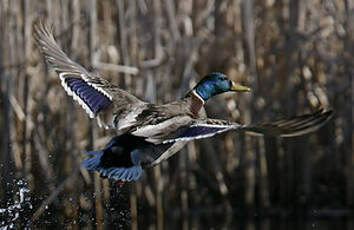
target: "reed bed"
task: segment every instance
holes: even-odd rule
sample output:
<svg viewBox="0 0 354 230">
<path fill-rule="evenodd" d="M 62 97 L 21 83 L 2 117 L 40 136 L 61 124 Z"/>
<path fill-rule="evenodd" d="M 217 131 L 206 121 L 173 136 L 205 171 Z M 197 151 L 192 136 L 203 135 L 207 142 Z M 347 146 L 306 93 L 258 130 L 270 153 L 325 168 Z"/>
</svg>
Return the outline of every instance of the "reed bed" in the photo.
<svg viewBox="0 0 354 230">
<path fill-rule="evenodd" d="M 303 0 L 163 0 L 90 0 L 86 1 L 72 0 L 50 1 L 0 0 L 0 201 L 0 226 L 44 228 L 56 227 L 98 229 L 126 228 L 137 229 L 180 229 L 237 226 L 243 229 L 254 229 L 255 225 L 247 222 L 254 217 L 340 217 L 351 218 L 354 201 L 353 109 L 354 105 L 353 79 L 354 69 L 354 3 L 350 0 L 307 1 Z M 233 132 L 211 139 L 192 142 L 178 154 L 160 165 L 145 172 L 141 180 L 125 186 L 118 185 L 80 167 L 85 151 L 103 147 L 115 133 L 102 130 L 64 92 L 55 73 L 46 66 L 32 38 L 32 25 L 35 19 L 45 15 L 54 26 L 57 40 L 70 57 L 88 68 L 100 72 L 107 79 L 145 100 L 156 103 L 164 103 L 180 97 L 207 72 L 223 72 L 235 81 L 245 83 L 253 89 L 251 94 L 225 94 L 212 99 L 207 104 L 208 115 L 249 124 L 312 111 L 321 107 L 335 110 L 335 117 L 318 132 L 294 139 L 256 138 Z M 263 229 L 275 229 L 282 226 L 267 223 Z M 15 203 L 14 211 L 8 211 Z"/>
</svg>

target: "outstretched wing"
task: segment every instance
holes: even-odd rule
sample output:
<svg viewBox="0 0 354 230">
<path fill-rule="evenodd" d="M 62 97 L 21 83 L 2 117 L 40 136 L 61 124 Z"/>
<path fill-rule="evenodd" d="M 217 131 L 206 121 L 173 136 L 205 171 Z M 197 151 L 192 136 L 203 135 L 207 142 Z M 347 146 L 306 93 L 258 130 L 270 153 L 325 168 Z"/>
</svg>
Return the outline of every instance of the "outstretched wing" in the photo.
<svg viewBox="0 0 354 230">
<path fill-rule="evenodd" d="M 55 41 L 52 31 L 43 21 L 38 20 L 34 25 L 34 37 L 46 61 L 58 74 L 62 85 L 67 93 L 82 106 L 91 118 L 95 118 L 99 114 L 112 111 L 108 108 L 113 108 L 113 104 L 118 102 L 120 108 L 119 109 L 122 114 L 125 110 L 129 110 L 135 105 L 144 103 L 134 96 L 125 91 L 120 89 L 99 76 L 98 74 L 87 71 L 84 67 L 73 61 L 65 54 Z M 109 121 L 111 129 L 113 123 Z"/>
<path fill-rule="evenodd" d="M 230 121 L 212 119 L 196 120 L 193 124 L 179 128 L 175 133 L 163 141 L 163 143 L 167 143 L 179 141 L 186 141 L 211 137 L 217 134 L 223 133 L 232 130 L 244 131 L 248 134 L 252 135 L 261 136 L 265 135 L 268 136 L 291 137 L 303 135 L 315 131 L 325 124 L 332 116 L 333 111 L 328 111 L 320 110 L 315 113 L 292 117 L 288 119 L 284 119 L 268 123 L 264 123 L 256 125 L 244 125 L 228 122 Z"/>
<path fill-rule="evenodd" d="M 245 130 L 247 134 L 259 136 L 263 136 L 264 135 L 268 136 L 291 137 L 300 136 L 315 131 L 324 125 L 331 118 L 333 114 L 333 110 L 325 111 L 321 109 L 311 114 L 307 114 L 293 117 L 272 122 L 259 124 L 255 125 L 246 126 L 242 129 Z"/>
</svg>

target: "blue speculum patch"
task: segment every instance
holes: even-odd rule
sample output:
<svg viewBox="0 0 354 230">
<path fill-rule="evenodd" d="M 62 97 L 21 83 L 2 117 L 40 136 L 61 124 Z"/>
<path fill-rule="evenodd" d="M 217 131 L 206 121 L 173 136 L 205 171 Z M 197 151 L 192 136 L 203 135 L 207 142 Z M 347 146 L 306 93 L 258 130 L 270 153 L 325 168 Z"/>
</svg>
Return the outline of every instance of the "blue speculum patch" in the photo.
<svg viewBox="0 0 354 230">
<path fill-rule="evenodd" d="M 194 126 L 186 129 L 178 138 L 189 137 L 194 137 L 199 136 L 216 133 L 220 131 L 226 129 L 223 127 L 217 127 L 199 126 Z"/>
<path fill-rule="evenodd" d="M 77 78 L 68 78 L 64 80 L 66 81 L 65 82 L 69 87 L 72 91 L 74 93 L 83 101 L 85 102 L 92 112 L 96 114 L 98 112 L 102 109 L 108 106 L 112 103 L 110 99 L 102 93 L 97 90 L 91 86 L 87 84 L 84 80 Z"/>
</svg>

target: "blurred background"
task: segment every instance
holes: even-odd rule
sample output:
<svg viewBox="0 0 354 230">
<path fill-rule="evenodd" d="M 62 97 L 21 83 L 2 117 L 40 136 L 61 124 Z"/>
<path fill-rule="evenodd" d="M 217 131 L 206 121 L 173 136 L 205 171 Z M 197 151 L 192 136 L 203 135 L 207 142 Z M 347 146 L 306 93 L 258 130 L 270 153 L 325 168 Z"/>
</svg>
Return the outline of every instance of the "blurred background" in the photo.
<svg viewBox="0 0 354 230">
<path fill-rule="evenodd" d="M 0 227 L 22 228 L 154 229 L 352 229 L 354 225 L 353 213 L 354 197 L 353 110 L 354 106 L 354 0 L 348 0 L 126 0 L 75 0 L 49 1 L 0 0 L 0 213 Z M 107 79 L 145 100 L 155 103 L 164 103 L 179 98 L 207 73 L 216 71 L 225 73 L 232 79 L 247 85 L 253 89 L 252 93 L 224 94 L 209 100 L 206 107 L 209 116 L 245 123 L 255 123 L 314 111 L 320 107 L 335 110 L 335 117 L 317 132 L 305 136 L 289 139 L 249 137 L 233 131 L 210 139 L 191 142 L 178 154 L 155 168 L 146 170 L 141 180 L 124 186 L 118 185 L 80 167 L 85 151 L 103 147 L 115 134 L 99 128 L 72 99 L 65 94 L 55 73 L 47 68 L 34 43 L 31 26 L 36 18 L 44 15 L 53 23 L 56 39 L 70 57 L 90 69 L 100 72 Z"/>
</svg>

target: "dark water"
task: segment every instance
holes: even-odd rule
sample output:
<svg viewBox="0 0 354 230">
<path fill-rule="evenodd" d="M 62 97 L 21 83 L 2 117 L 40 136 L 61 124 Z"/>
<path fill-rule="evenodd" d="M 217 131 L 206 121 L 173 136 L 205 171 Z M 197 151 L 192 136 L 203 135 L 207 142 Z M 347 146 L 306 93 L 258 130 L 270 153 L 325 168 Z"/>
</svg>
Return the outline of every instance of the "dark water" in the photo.
<svg viewBox="0 0 354 230">
<path fill-rule="evenodd" d="M 307 210 L 292 212 L 278 210 L 271 212 L 267 211 L 268 216 L 260 215 L 256 209 L 248 213 L 244 213 L 241 208 L 233 207 L 233 212 L 223 210 L 223 206 L 217 207 L 205 207 L 191 208 L 188 213 L 184 213 L 172 207 L 165 207 L 162 216 L 158 217 L 155 211 L 138 205 L 138 222 L 136 224 L 139 229 L 159 229 L 157 225 L 164 229 L 229 229 L 252 230 L 268 230 L 287 229 L 291 230 L 304 229 L 314 229 L 329 230 L 331 229 L 350 230 L 354 229 L 354 216 L 352 210 L 336 210 L 332 209 L 320 210 Z M 86 227 L 91 226 L 98 227 L 95 221 L 87 223 L 87 218 L 73 222 L 69 222 L 63 223 L 55 217 L 55 213 L 50 213 L 50 208 L 46 206 L 43 215 L 44 218 L 37 222 L 33 225 L 31 218 L 35 210 L 32 205 L 32 201 L 28 195 L 29 191 L 24 181 L 20 180 L 15 183 L 18 188 L 14 193 L 16 198 L 13 202 L 9 202 L 6 207 L 0 209 L 0 230 L 10 229 L 27 228 L 52 227 L 56 228 L 60 226 L 64 227 Z M 135 223 L 129 223 L 130 218 L 129 211 L 129 199 L 118 199 L 120 209 L 112 209 L 110 215 L 104 217 L 102 223 L 104 229 L 128 229 Z M 127 213 L 123 221 L 121 213 Z M 123 226 L 123 228 L 116 228 L 119 226 Z"/>
<path fill-rule="evenodd" d="M 313 229 L 319 229 L 323 230 L 338 229 L 344 230 L 345 229 L 350 230 L 354 229 L 354 219 L 350 218 L 316 218 L 306 219 L 300 218 L 296 219 L 292 218 L 278 218 L 280 217 L 264 218 L 260 219 L 256 218 L 248 218 L 244 219 L 237 217 L 230 217 L 229 219 L 214 217 L 204 218 L 206 217 L 190 217 L 186 219 L 178 219 L 166 221 L 168 222 L 164 224 L 165 229 L 229 229 L 252 230 L 269 230 L 284 229 L 295 230 L 302 229 L 300 230 Z M 151 229 L 155 229 L 156 226 L 153 224 L 148 225 Z M 143 225 L 142 223 L 140 228 L 145 229 Z"/>
<path fill-rule="evenodd" d="M 285 229 L 294 230 L 319 229 L 323 230 L 338 229 L 354 230 L 354 216 L 352 210 L 336 210 L 332 209 L 320 210 L 314 210 L 292 213 L 278 210 L 276 213 L 272 213 L 268 216 L 261 216 L 255 212 L 245 214 L 241 211 L 237 212 L 232 212 L 216 208 L 200 208 L 197 211 L 193 210 L 184 215 L 175 211 L 171 211 L 165 210 L 163 220 L 164 229 L 229 229 L 252 230 L 270 230 Z M 151 214 L 141 212 L 139 215 L 139 223 L 138 225 L 140 229 L 152 229 L 156 229 L 156 219 L 151 218 Z"/>
<path fill-rule="evenodd" d="M 350 230 L 354 229 L 354 217 L 349 212 L 343 213 L 339 213 L 340 215 L 335 216 L 322 215 L 316 218 L 316 211 L 310 211 L 313 215 L 309 217 L 304 216 L 298 217 L 284 217 L 284 215 L 268 217 L 260 217 L 256 215 L 253 217 L 244 217 L 238 214 L 229 213 L 225 211 L 224 213 L 213 210 L 203 210 L 202 212 L 190 213 L 186 216 L 181 215 L 168 212 L 164 213 L 163 223 L 164 229 L 229 229 L 252 230 L 270 230 L 285 229 L 294 230 L 319 229 L 323 230 L 338 229 L 345 229 Z M 138 225 L 140 229 L 156 229 L 156 219 L 152 218 L 149 218 L 149 214 L 140 213 L 139 221 Z"/>
</svg>

